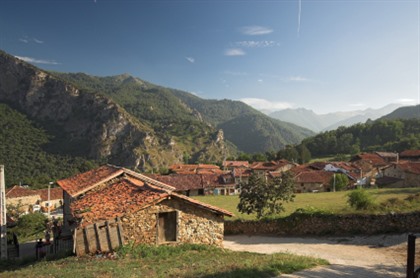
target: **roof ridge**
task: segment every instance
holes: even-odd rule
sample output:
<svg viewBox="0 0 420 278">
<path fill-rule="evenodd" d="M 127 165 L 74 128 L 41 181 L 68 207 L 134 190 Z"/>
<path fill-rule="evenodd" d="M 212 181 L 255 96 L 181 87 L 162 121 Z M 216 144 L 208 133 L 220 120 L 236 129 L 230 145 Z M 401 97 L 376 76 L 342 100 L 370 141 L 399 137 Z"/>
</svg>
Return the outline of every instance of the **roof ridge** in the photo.
<svg viewBox="0 0 420 278">
<path fill-rule="evenodd" d="M 176 188 L 172 186 L 166 184 L 151 178 L 144 175 L 131 170 L 127 169 L 123 167 L 120 167 L 125 173 L 139 179 L 152 185 L 153 186 L 157 187 L 166 191 L 172 192 L 172 191 L 176 190 Z"/>
</svg>

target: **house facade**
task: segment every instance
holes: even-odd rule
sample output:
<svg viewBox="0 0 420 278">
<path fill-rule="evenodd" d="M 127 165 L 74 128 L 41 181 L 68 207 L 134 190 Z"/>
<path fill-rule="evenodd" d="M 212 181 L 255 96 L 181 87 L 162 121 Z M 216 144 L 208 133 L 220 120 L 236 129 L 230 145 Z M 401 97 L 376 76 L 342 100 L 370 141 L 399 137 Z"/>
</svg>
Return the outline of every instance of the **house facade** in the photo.
<svg viewBox="0 0 420 278">
<path fill-rule="evenodd" d="M 395 187 L 420 187 L 420 162 L 410 161 L 401 161 L 398 163 L 394 163 L 383 170 L 383 177 L 394 178 L 396 182 L 392 184 L 394 188 Z"/>
<path fill-rule="evenodd" d="M 221 246 L 223 242 L 224 222 L 224 217 L 234 215 L 227 211 L 195 200 L 175 192 L 175 187 L 127 169 L 109 165 L 105 165 L 85 173 L 57 182 L 63 189 L 65 193 L 64 218 L 64 229 L 71 233 L 75 234 L 86 226 L 117 218 L 121 219 L 122 234 L 125 242 L 132 241 L 136 243 L 155 244 L 162 244 L 195 243 Z"/>
</svg>

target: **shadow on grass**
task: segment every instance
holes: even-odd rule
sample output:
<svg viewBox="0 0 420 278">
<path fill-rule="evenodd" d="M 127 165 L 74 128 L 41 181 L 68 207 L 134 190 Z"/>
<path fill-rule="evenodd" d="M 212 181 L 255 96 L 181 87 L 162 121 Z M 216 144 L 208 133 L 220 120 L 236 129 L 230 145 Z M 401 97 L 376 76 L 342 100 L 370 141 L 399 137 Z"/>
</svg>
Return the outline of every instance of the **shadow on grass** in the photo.
<svg viewBox="0 0 420 278">
<path fill-rule="evenodd" d="M 31 265 L 35 265 L 46 261 L 56 261 L 73 255 L 69 252 L 61 252 L 63 253 L 58 253 L 52 256 L 48 256 L 44 258 L 38 260 L 34 257 L 26 257 L 18 259 L 16 259 L 0 260 L 0 272 L 20 270 L 19 269 L 25 268 Z"/>
<path fill-rule="evenodd" d="M 420 188 L 416 188 L 412 187 L 414 188 L 399 188 L 384 190 L 374 190 L 370 192 L 374 195 L 379 195 L 398 194 L 413 194 L 420 193 Z"/>
<path fill-rule="evenodd" d="M 296 272 L 291 275 L 280 275 L 280 277 L 320 278 L 341 277 L 347 278 L 354 277 L 367 277 L 371 278 L 382 277 L 404 277 L 405 271 L 404 267 L 400 266 L 381 265 L 367 266 L 366 267 L 360 266 L 336 265 L 330 265 L 330 266 L 319 268 L 317 268 Z"/>
<path fill-rule="evenodd" d="M 253 268 L 248 268 L 246 269 L 235 269 L 228 271 L 212 274 L 200 276 L 198 277 L 209 278 L 246 278 L 263 277 L 275 277 L 279 275 L 276 271 L 264 270 L 257 269 Z"/>
</svg>

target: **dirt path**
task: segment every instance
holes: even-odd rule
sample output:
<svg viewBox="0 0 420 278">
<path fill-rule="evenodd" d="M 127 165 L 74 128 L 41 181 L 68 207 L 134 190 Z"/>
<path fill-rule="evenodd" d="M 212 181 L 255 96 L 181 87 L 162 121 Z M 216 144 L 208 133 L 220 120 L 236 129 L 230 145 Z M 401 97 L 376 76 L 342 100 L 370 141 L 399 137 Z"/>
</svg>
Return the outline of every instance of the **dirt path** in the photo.
<svg viewBox="0 0 420 278">
<path fill-rule="evenodd" d="M 320 267 L 295 273 L 291 275 L 283 275 L 280 277 L 312 277 L 316 278 L 333 277 L 405 277 L 406 248 L 407 234 L 400 235 L 383 235 L 373 236 L 309 238 L 283 237 L 249 236 L 226 236 L 224 244 L 225 248 L 240 251 L 245 251 L 269 254 L 279 252 L 283 252 L 322 258 L 328 260 L 331 265 L 324 267 Z"/>
</svg>

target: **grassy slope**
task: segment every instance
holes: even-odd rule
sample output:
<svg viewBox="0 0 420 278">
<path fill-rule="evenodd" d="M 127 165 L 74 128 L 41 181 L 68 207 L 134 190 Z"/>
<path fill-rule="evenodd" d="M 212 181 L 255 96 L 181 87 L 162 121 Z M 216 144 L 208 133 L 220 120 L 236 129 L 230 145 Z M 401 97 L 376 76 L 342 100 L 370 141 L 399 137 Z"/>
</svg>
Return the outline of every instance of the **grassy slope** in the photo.
<svg viewBox="0 0 420 278">
<path fill-rule="evenodd" d="M 294 202 L 285 204 L 285 210 L 286 211 L 277 216 L 284 217 L 289 215 L 299 208 L 307 208 L 311 207 L 335 213 L 356 213 L 356 211 L 350 208 L 346 202 L 347 200 L 346 196 L 349 191 L 339 191 L 341 192 L 307 193 L 297 194 Z M 239 213 L 236 207 L 239 201 L 239 196 L 197 196 L 196 199 L 203 202 L 223 208 L 234 213 L 236 215 L 231 220 L 238 219 L 251 220 L 255 219 L 255 214 L 248 215 Z M 420 188 L 411 188 L 391 189 L 372 189 L 368 191 L 373 194 L 373 195 L 377 202 L 380 203 L 392 198 L 397 198 L 402 200 L 413 194 L 420 193 Z M 405 211 L 420 210 L 420 203 L 413 203 L 411 207 L 401 208 L 398 210 Z M 391 210 L 396 210 L 395 208 L 391 208 Z M 383 210 L 375 212 L 384 212 Z"/>
<path fill-rule="evenodd" d="M 10 266 L 3 265 L 11 271 L 0 272 L 0 277 L 273 277 L 283 273 L 288 273 L 328 263 L 324 260 L 287 254 L 277 254 L 267 255 L 244 252 L 236 252 L 214 247 L 198 245 L 185 245 L 178 247 L 166 246 L 152 247 L 146 246 L 126 247 L 118 253 L 118 259 L 109 259 L 86 257 L 81 258 L 71 257 L 55 261 L 44 261 L 12 271 Z"/>
</svg>

